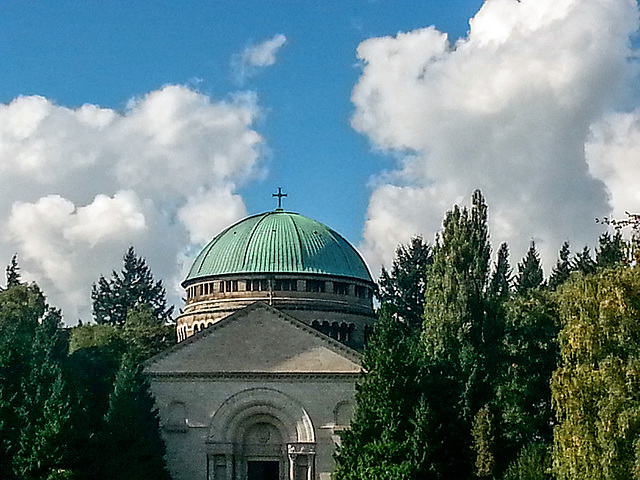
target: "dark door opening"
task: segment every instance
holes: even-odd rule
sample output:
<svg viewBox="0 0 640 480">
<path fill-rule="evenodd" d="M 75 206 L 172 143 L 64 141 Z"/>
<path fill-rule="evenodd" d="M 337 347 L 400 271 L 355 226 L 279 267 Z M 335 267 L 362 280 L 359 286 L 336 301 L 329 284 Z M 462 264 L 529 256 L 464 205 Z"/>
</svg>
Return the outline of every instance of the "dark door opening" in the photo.
<svg viewBox="0 0 640 480">
<path fill-rule="evenodd" d="M 248 461 L 248 480 L 279 480 L 279 461 Z"/>
</svg>

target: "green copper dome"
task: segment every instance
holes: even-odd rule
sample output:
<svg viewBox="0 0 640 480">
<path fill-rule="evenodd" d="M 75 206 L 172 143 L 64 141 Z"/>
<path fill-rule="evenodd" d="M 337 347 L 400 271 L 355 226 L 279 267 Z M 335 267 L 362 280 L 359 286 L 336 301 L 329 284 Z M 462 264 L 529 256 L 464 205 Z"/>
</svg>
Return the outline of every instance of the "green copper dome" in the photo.
<svg viewBox="0 0 640 480">
<path fill-rule="evenodd" d="M 232 274 L 253 273 L 276 273 L 321 274 L 349 277 L 372 282 L 371 274 L 358 252 L 340 235 L 325 225 L 298 214 L 277 210 L 256 215 L 246 218 L 228 228 L 214 238 L 200 253 L 191 268 L 185 282 L 204 277 Z"/>
</svg>

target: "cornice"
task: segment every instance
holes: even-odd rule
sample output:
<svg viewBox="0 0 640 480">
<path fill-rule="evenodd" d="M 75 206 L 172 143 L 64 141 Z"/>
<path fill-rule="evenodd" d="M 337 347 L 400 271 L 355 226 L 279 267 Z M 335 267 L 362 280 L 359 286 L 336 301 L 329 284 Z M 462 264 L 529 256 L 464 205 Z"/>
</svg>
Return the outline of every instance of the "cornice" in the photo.
<svg viewBox="0 0 640 480">
<path fill-rule="evenodd" d="M 304 372 L 201 372 L 159 372 L 145 371 L 147 377 L 159 382 L 186 382 L 195 380 L 214 381 L 230 381 L 245 380 L 268 381 L 283 381 L 290 382 L 294 381 L 307 382 L 311 380 L 318 381 L 334 382 L 339 381 L 351 383 L 357 381 L 360 377 L 361 373 Z"/>
</svg>

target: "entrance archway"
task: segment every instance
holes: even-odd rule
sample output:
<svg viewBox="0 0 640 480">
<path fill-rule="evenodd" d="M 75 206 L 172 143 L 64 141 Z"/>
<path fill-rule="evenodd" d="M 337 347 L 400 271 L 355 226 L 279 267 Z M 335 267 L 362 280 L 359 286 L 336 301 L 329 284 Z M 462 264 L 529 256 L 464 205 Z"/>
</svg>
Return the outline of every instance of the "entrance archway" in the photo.
<svg viewBox="0 0 640 480">
<path fill-rule="evenodd" d="M 241 391 L 231 397 L 216 411 L 211 420 L 207 442 L 209 480 L 310 480 L 314 478 L 315 462 L 315 432 L 309 416 L 303 407 L 294 399 L 278 390 L 265 388 L 255 388 Z"/>
</svg>

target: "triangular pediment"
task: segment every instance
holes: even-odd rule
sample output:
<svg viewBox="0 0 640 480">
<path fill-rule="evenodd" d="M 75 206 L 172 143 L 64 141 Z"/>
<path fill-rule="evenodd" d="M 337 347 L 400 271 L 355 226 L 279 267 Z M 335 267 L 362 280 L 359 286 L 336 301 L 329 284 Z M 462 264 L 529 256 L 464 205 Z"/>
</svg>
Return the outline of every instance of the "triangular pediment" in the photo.
<svg viewBox="0 0 640 480">
<path fill-rule="evenodd" d="M 258 302 L 229 316 L 149 360 L 144 371 L 150 374 L 261 374 L 355 374 L 361 371 L 360 355 L 356 352 L 293 317 L 263 303 Z"/>
</svg>

